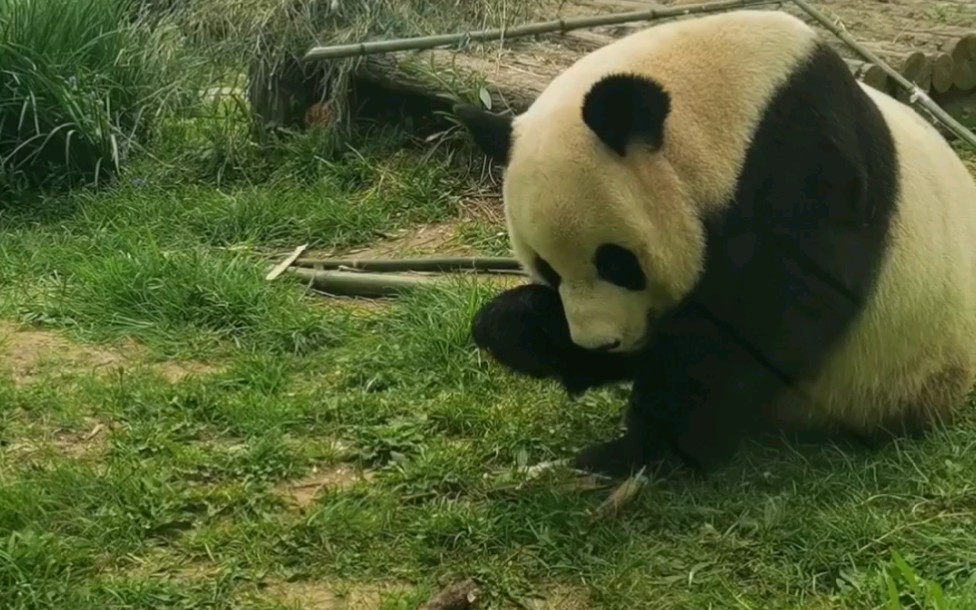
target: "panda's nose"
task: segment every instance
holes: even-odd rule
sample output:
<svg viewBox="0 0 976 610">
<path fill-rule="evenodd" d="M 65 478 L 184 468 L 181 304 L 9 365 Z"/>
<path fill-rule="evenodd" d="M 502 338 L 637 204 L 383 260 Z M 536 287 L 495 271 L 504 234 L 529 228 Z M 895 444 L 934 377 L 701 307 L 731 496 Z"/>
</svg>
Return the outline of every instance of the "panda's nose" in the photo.
<svg viewBox="0 0 976 610">
<path fill-rule="evenodd" d="M 621 343 L 619 339 L 603 344 L 593 349 L 596 351 L 609 351 L 619 347 Z"/>
</svg>

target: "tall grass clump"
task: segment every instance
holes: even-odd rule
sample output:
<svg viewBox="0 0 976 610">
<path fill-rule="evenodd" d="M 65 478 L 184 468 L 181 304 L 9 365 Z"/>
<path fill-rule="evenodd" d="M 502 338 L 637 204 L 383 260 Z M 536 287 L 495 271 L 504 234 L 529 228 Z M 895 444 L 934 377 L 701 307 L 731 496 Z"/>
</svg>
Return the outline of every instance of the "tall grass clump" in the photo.
<svg viewBox="0 0 976 610">
<path fill-rule="evenodd" d="M 103 180 L 118 172 L 135 146 L 152 131 L 153 125 L 179 88 L 174 76 L 176 66 L 185 74 L 185 66 L 174 60 L 176 46 L 169 44 L 169 30 L 159 25 L 150 28 L 138 18 L 134 0 L 0 0 L 0 119 L 0 167 L 4 168 L 0 184 L 30 186 L 69 186 Z"/>
</svg>

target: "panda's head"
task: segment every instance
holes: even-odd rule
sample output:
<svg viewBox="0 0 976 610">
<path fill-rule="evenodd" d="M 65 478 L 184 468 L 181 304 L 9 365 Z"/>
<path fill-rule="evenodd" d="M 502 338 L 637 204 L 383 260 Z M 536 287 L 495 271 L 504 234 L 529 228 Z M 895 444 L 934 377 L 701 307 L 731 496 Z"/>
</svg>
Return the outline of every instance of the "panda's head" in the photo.
<svg viewBox="0 0 976 610">
<path fill-rule="evenodd" d="M 693 287 L 703 254 L 703 228 L 690 202 L 687 186 L 668 158 L 669 140 L 674 137 L 668 122 L 673 113 L 671 96 L 657 82 L 636 74 L 594 75 L 590 81 L 557 78 L 527 111 L 514 119 L 462 105 L 454 110 L 482 150 L 505 167 L 503 192 L 509 233 L 515 255 L 534 278 L 559 290 L 573 341 L 582 348 L 629 352 L 641 348 L 652 330 L 654 319 L 675 305 Z"/>
</svg>

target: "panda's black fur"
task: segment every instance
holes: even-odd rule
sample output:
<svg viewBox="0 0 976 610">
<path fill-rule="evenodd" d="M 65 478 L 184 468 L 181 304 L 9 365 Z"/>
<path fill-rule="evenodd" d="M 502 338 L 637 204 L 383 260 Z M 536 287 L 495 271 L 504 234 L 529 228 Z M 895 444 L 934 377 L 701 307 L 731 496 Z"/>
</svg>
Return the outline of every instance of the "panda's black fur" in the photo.
<svg viewBox="0 0 976 610">
<path fill-rule="evenodd" d="M 771 409 L 801 381 L 815 378 L 872 301 L 894 234 L 893 224 L 903 193 L 903 156 L 914 152 L 895 145 L 888 119 L 833 49 L 819 41 L 769 98 L 756 125 L 730 200 L 700 212 L 704 236 L 703 265 L 690 290 L 672 307 L 649 313 L 648 342 L 636 351 L 620 353 L 585 349 L 573 343 L 560 297 L 559 275 L 501 293 L 476 314 L 472 329 L 475 342 L 513 370 L 532 376 L 556 379 L 572 393 L 615 381 L 634 381 L 623 436 L 586 448 L 573 460 L 576 467 L 618 477 L 673 452 L 694 468 L 709 470 L 726 464 L 745 434 L 769 421 Z M 649 76 L 613 71 L 612 64 L 581 101 L 580 117 L 606 147 L 621 158 L 658 151 L 670 137 L 664 128 L 674 106 L 684 103 Z M 468 107 L 457 110 L 485 152 L 507 164 L 514 134 L 512 122 Z M 917 411 L 900 407 L 885 416 L 868 414 L 858 434 L 888 434 L 928 425 L 930 417 L 922 404 Z M 723 17 L 707 17 L 720 29 Z M 547 263 L 539 256 L 527 266 Z"/>
<path fill-rule="evenodd" d="M 591 388 L 614 382 L 631 380 L 636 373 L 640 355 L 602 352 L 580 348 L 572 342 L 558 292 L 547 286 L 530 283 L 503 292 L 492 299 L 477 312 L 472 324 L 472 335 L 476 344 L 513 370 L 533 378 L 552 378 L 557 380 L 570 395 L 576 396 Z"/>
</svg>

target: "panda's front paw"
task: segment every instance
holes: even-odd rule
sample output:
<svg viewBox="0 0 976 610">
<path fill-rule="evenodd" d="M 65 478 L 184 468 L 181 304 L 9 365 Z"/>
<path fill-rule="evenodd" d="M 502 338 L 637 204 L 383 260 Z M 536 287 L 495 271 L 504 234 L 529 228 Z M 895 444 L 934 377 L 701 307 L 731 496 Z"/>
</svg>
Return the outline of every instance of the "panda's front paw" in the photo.
<svg viewBox="0 0 976 610">
<path fill-rule="evenodd" d="M 476 345 L 490 354 L 497 361 L 513 371 L 536 378 L 547 378 L 558 377 L 566 370 L 567 349 L 571 344 L 558 293 L 547 287 L 534 284 L 527 284 L 500 293 L 483 306 L 474 316 L 471 326 L 471 334 Z"/>
<path fill-rule="evenodd" d="M 576 372 L 563 372 L 558 375 L 557 379 L 559 384 L 571 399 L 575 399 L 581 396 L 588 390 L 598 384 L 598 381 L 594 379 L 588 374 Z"/>
<path fill-rule="evenodd" d="M 578 453 L 571 462 L 571 467 L 583 471 L 616 479 L 625 479 L 634 474 L 647 464 L 647 456 L 633 437 L 625 434 L 613 440 L 599 443 L 589 446 Z"/>
</svg>

